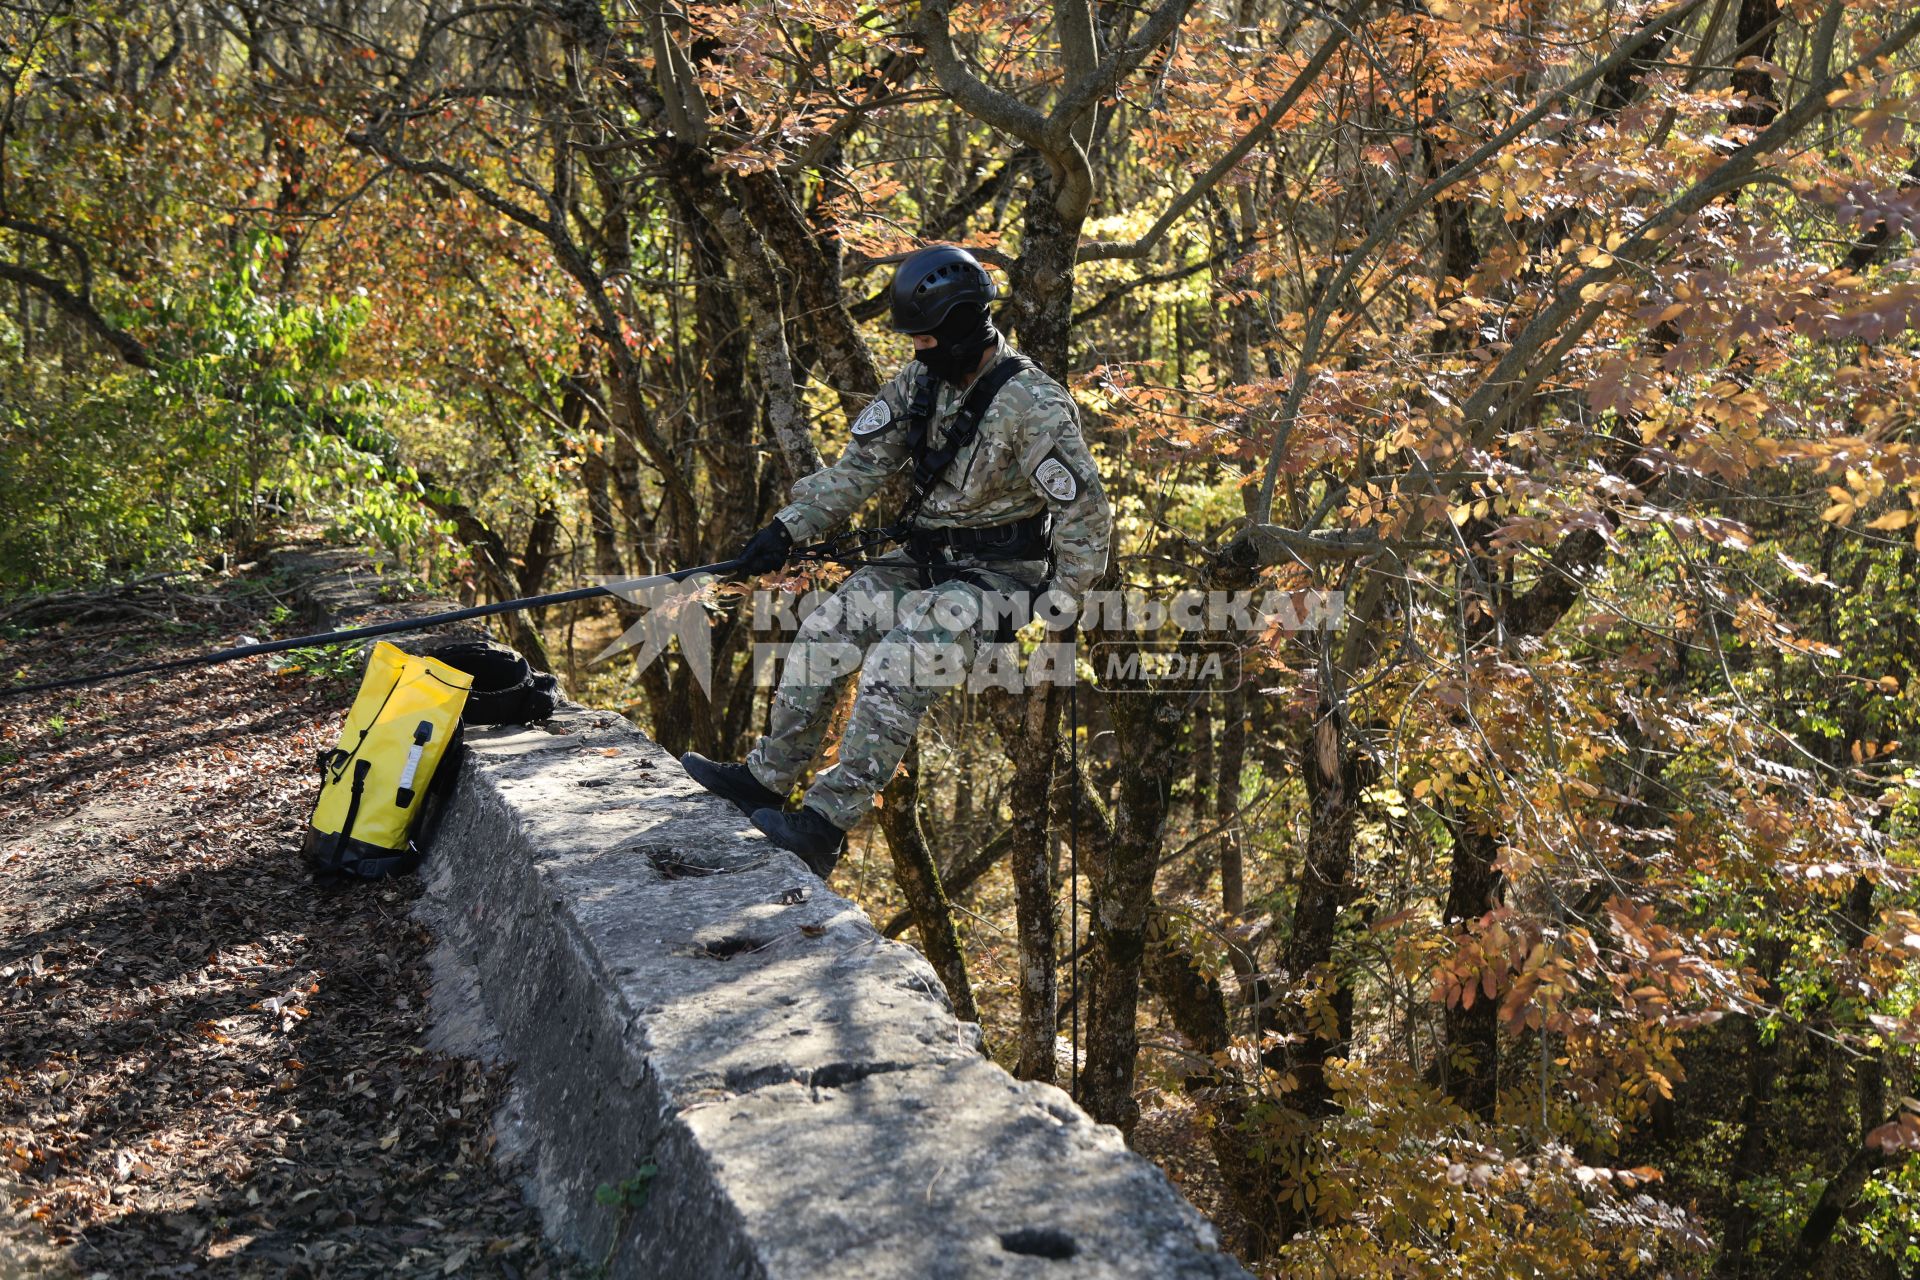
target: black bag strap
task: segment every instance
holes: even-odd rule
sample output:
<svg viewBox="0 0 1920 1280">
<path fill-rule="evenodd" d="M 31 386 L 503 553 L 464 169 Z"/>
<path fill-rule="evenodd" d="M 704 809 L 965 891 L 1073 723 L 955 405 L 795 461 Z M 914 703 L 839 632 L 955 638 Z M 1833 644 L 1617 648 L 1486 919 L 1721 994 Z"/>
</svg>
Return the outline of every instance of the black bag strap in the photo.
<svg viewBox="0 0 1920 1280">
<path fill-rule="evenodd" d="M 371 766 L 370 761 L 362 760 L 355 765 L 348 806 L 338 838 L 343 841 L 350 839 L 362 802 L 366 782 Z"/>
<path fill-rule="evenodd" d="M 467 747 L 464 741 L 465 719 L 456 722 L 447 747 L 430 782 L 420 810 L 415 814 L 412 828 L 408 834 L 408 849 L 417 862 L 431 846 L 444 820 L 447 809 L 452 802 L 459 778 L 467 758 Z"/>
<path fill-rule="evenodd" d="M 949 427 L 943 444 L 935 450 L 929 442 L 935 398 L 933 379 L 924 370 L 909 409 L 910 421 L 907 445 L 914 464 L 911 492 L 893 526 L 902 535 L 956 456 L 973 442 L 986 412 L 1001 389 L 1013 378 L 1036 367 L 1024 356 L 1013 352 L 973 382 Z"/>
<path fill-rule="evenodd" d="M 396 676 L 393 685 L 389 688 L 367 723 L 360 731 L 359 736 L 351 750 L 334 749 L 330 754 L 323 757 L 322 770 L 330 773 L 332 781 L 337 783 L 344 775 L 347 764 L 357 756 L 373 726 L 378 723 L 380 714 L 402 683 L 402 676 Z"/>
</svg>

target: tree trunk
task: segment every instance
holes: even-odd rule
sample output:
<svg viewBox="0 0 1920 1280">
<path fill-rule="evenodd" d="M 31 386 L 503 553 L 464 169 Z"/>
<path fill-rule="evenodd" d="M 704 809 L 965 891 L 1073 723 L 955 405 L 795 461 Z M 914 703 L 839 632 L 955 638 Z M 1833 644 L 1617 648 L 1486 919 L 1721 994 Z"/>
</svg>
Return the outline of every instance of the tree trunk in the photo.
<svg viewBox="0 0 1920 1280">
<path fill-rule="evenodd" d="M 457 536 L 468 548 L 487 590 L 499 600 L 514 599 L 518 592 L 518 580 L 512 569 L 510 556 L 502 539 L 467 503 L 434 484 L 423 484 L 427 503 L 436 513 L 453 522 Z M 551 671 L 551 662 L 540 638 L 521 611 L 502 614 L 512 644 L 537 670 Z"/>
<path fill-rule="evenodd" d="M 1340 729 L 1336 712 L 1324 703 L 1307 741 L 1303 770 L 1309 807 L 1307 847 L 1290 936 L 1282 960 L 1288 976 L 1297 983 L 1322 972 L 1322 992 L 1330 1001 L 1338 987 L 1324 968 L 1332 958 L 1340 911 L 1352 898 L 1353 842 L 1360 785 L 1357 762 Z M 1290 1064 L 1297 1078 L 1296 1104 L 1309 1115 L 1324 1116 L 1330 1112 L 1330 1094 L 1323 1077 L 1324 1062 L 1344 1044 L 1347 1027 L 1308 1011 L 1306 1038 L 1293 1055 Z"/>
<path fill-rule="evenodd" d="M 1118 693 L 1109 699 L 1116 736 L 1130 748 L 1120 767 L 1112 843 L 1087 869 L 1090 894 L 1089 952 L 1083 997 L 1086 1001 L 1086 1059 L 1080 1101 L 1094 1118 L 1130 1132 L 1140 1113 L 1132 1092 L 1138 1047 L 1136 1022 L 1141 969 L 1154 879 L 1171 782 L 1180 767 L 1175 746 L 1183 709 L 1175 701 L 1140 690 Z"/>
<path fill-rule="evenodd" d="M 1053 180 L 1041 175 L 1035 181 L 1027 203 L 1021 255 L 1016 264 L 1010 298 L 1005 309 L 1021 349 L 1052 377 L 1064 381 L 1068 371 L 1074 262 L 1080 226 L 1078 219 L 1070 226 L 1063 221 L 1055 204 Z"/>
<path fill-rule="evenodd" d="M 1754 1210 L 1740 1195 L 1743 1182 L 1760 1176 L 1769 1165 L 1766 1154 L 1770 1132 L 1766 1124 L 1784 1047 L 1784 1036 L 1764 1037 L 1758 1020 L 1746 1020 L 1747 1082 L 1741 1104 L 1739 1136 L 1727 1177 L 1732 1203 L 1726 1214 L 1719 1258 L 1714 1274 L 1717 1280 L 1739 1280 L 1749 1274 L 1748 1242 L 1754 1223 Z M 1783 944 L 1769 940 L 1758 957 L 1764 995 L 1771 1003 L 1780 995 L 1774 985 L 1785 954 Z"/>
<path fill-rule="evenodd" d="M 1318 1124 L 1335 1111 L 1325 1072 L 1326 1061 L 1342 1051 L 1350 1031 L 1351 990 L 1331 965 L 1341 909 L 1352 899 L 1353 843 L 1362 781 L 1359 758 L 1346 740 L 1332 696 L 1323 688 L 1316 718 L 1305 742 L 1302 765 L 1309 810 L 1306 854 L 1298 886 L 1292 930 L 1282 957 L 1288 979 L 1307 992 L 1304 1005 L 1288 1010 L 1281 1024 L 1299 1037 L 1283 1063 L 1295 1080 L 1291 1105 L 1306 1117 L 1281 1163 L 1298 1169 L 1312 1165 Z M 1278 1229 L 1280 1240 L 1289 1239 L 1309 1224 L 1312 1213 L 1303 1200 L 1283 1204 Z"/>
<path fill-rule="evenodd" d="M 942 887 L 950 902 L 962 901 L 973 885 L 1009 851 L 1012 841 L 1012 830 L 1009 826 L 974 852 L 949 863 L 949 870 L 940 875 Z M 897 938 L 915 923 L 910 909 L 898 913 L 885 923 L 882 932 L 886 937 Z"/>
<path fill-rule="evenodd" d="M 581 479 L 584 488 L 595 572 L 602 577 L 622 576 L 623 572 L 611 492 L 611 471 L 604 452 L 589 450 L 583 456 Z"/>
<path fill-rule="evenodd" d="M 964 1021 L 978 1022 L 978 1015 L 951 910 L 918 816 L 919 748 L 917 742 L 909 745 L 902 767 L 885 789 L 879 819 L 891 853 L 897 881 L 907 899 L 925 953 L 945 986 L 957 1017 Z"/>
<path fill-rule="evenodd" d="M 1776 0 L 1741 0 L 1736 32 L 1736 46 L 1730 61 L 1737 63 L 1751 57 L 1763 63 L 1773 60 L 1775 39 L 1781 16 Z M 1779 101 L 1770 71 L 1756 66 L 1734 70 L 1731 87 L 1746 100 L 1729 112 L 1728 123 L 1762 130 L 1777 117 Z"/>
<path fill-rule="evenodd" d="M 1190 721 L 1191 745 L 1191 811 L 1195 825 L 1204 825 L 1207 815 L 1213 807 L 1211 803 L 1217 780 L 1216 739 L 1213 710 L 1210 697 L 1195 707 Z"/>
<path fill-rule="evenodd" d="M 1243 1261 L 1256 1262 L 1266 1257 L 1272 1246 L 1271 1227 L 1277 1215 L 1273 1175 L 1255 1144 L 1249 1123 L 1250 1097 L 1238 1078 L 1218 1062 L 1232 1039 L 1228 1008 L 1219 980 L 1205 975 L 1191 953 L 1179 944 L 1164 913 L 1157 908 L 1152 912 L 1147 963 L 1147 979 L 1189 1047 L 1207 1063 L 1196 1062 L 1182 1085 L 1212 1115 L 1207 1136 L 1229 1198 L 1248 1231 L 1238 1248 Z"/>
<path fill-rule="evenodd" d="M 1218 745 L 1215 808 L 1216 820 L 1221 826 L 1219 855 L 1222 911 L 1229 919 L 1238 919 L 1246 913 L 1243 829 L 1238 817 L 1247 740 L 1246 723 L 1248 697 L 1243 683 L 1224 695 L 1222 722 Z"/>
<path fill-rule="evenodd" d="M 1820 1265 L 1833 1235 L 1843 1217 L 1858 1203 L 1861 1193 L 1870 1177 L 1894 1159 L 1890 1153 L 1863 1143 L 1855 1147 L 1851 1154 L 1827 1181 L 1788 1255 L 1772 1273 L 1773 1280 L 1802 1280 L 1807 1277 L 1831 1274 Z"/>
<path fill-rule="evenodd" d="M 1439 1068 L 1448 1093 L 1467 1111 L 1486 1121 L 1495 1118 L 1498 1077 L 1498 1000 L 1482 999 L 1467 1008 L 1464 1003 L 1449 1005 L 1444 1012 L 1444 1041 Z M 1495 905 L 1503 878 L 1495 867 L 1497 841 L 1490 835 L 1470 828 L 1464 815 L 1456 820 L 1451 872 L 1444 921 L 1449 928 L 1480 919 Z"/>
<path fill-rule="evenodd" d="M 1031 690 L 1025 699 L 1018 738 L 1008 743 L 1015 766 L 1012 794 L 1013 833 L 1010 861 L 1016 896 L 1020 980 L 1019 1051 L 1015 1075 L 1052 1084 L 1056 1078 L 1056 1040 L 1058 1020 L 1057 956 L 1058 904 L 1052 865 L 1048 798 L 1053 778 L 1053 746 L 1063 694 L 1050 682 Z"/>
</svg>

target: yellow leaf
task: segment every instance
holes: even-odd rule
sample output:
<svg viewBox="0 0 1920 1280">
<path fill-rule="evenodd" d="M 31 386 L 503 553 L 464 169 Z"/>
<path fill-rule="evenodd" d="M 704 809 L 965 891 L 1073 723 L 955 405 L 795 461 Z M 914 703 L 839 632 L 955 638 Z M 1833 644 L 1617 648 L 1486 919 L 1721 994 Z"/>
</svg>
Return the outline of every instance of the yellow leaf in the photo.
<svg viewBox="0 0 1920 1280">
<path fill-rule="evenodd" d="M 1878 530 L 1895 530 L 1905 527 L 1913 518 L 1913 511 L 1901 510 L 1888 513 L 1867 524 L 1867 528 Z"/>
<path fill-rule="evenodd" d="M 1857 509 L 1850 504 L 1844 503 L 1837 503 L 1822 512 L 1822 520 L 1831 523 L 1848 524 Z"/>
</svg>

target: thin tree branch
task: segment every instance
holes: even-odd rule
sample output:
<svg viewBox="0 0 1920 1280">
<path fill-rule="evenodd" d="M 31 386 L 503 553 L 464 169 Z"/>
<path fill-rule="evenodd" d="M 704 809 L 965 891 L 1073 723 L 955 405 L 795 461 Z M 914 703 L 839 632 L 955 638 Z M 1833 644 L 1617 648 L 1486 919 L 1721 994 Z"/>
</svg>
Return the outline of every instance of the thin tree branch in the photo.
<svg viewBox="0 0 1920 1280">
<path fill-rule="evenodd" d="M 949 96 L 972 116 L 1044 152 L 1050 151 L 1047 116 L 1011 95 L 991 89 L 962 64 L 952 42 L 950 28 L 951 0 L 924 0 L 919 33 L 937 80 Z"/>
<path fill-rule="evenodd" d="M 1583 73 L 1544 93 L 1532 108 L 1430 182 L 1412 192 L 1376 220 L 1362 244 L 1345 257 L 1304 327 L 1294 379 L 1277 417 L 1276 437 L 1248 523 L 1264 523 L 1269 521 L 1280 465 L 1329 321 L 1363 266 L 1403 222 L 1456 184 L 1471 176 L 1486 160 L 1539 123 L 1564 102 L 1608 77 L 1635 56 L 1646 43 L 1660 37 L 1670 24 L 1700 6 L 1706 0 L 1682 0 L 1638 28 L 1609 55 Z"/>
<path fill-rule="evenodd" d="M 1085 75 L 1064 89 L 1046 121 L 1044 148 L 1049 151 L 1063 151 L 1070 145 L 1077 145 L 1073 136 L 1074 129 L 1091 106 L 1139 67 L 1149 54 L 1171 38 L 1195 0 L 1164 0 L 1134 38 Z M 1068 73 L 1075 72 L 1074 49 L 1069 45 Z"/>
<path fill-rule="evenodd" d="M 1373 0 L 1356 0 L 1336 21 L 1333 31 L 1256 124 L 1237 143 L 1168 207 L 1148 231 L 1132 242 L 1096 241 L 1081 246 L 1075 260 L 1138 259 L 1149 254 L 1175 222 L 1231 172 L 1254 148 L 1264 141 L 1325 67 L 1327 62 L 1351 34 L 1351 28 L 1372 5 Z"/>
<path fill-rule="evenodd" d="M 10 262 L 0 261 L 0 278 L 38 290 L 63 311 L 79 319 L 116 350 L 127 363 L 143 369 L 155 369 L 157 363 L 146 345 L 132 335 L 112 324 L 97 310 L 88 297 L 74 292 L 61 282 L 37 271 Z"/>
</svg>

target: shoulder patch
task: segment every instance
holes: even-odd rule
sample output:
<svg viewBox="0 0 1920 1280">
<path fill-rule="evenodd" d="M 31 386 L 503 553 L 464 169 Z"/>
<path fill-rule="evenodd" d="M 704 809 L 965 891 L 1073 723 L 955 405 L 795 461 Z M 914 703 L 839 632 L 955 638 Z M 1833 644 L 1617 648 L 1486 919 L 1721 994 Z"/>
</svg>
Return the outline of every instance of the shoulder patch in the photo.
<svg viewBox="0 0 1920 1280">
<path fill-rule="evenodd" d="M 1047 456 L 1034 471 L 1034 478 L 1049 496 L 1060 502 L 1070 502 L 1079 495 L 1079 481 L 1069 466 L 1055 452 Z"/>
<path fill-rule="evenodd" d="M 880 431 L 890 425 L 894 419 L 893 411 L 884 398 L 875 398 L 850 426 L 853 436 L 868 436 Z"/>
</svg>

